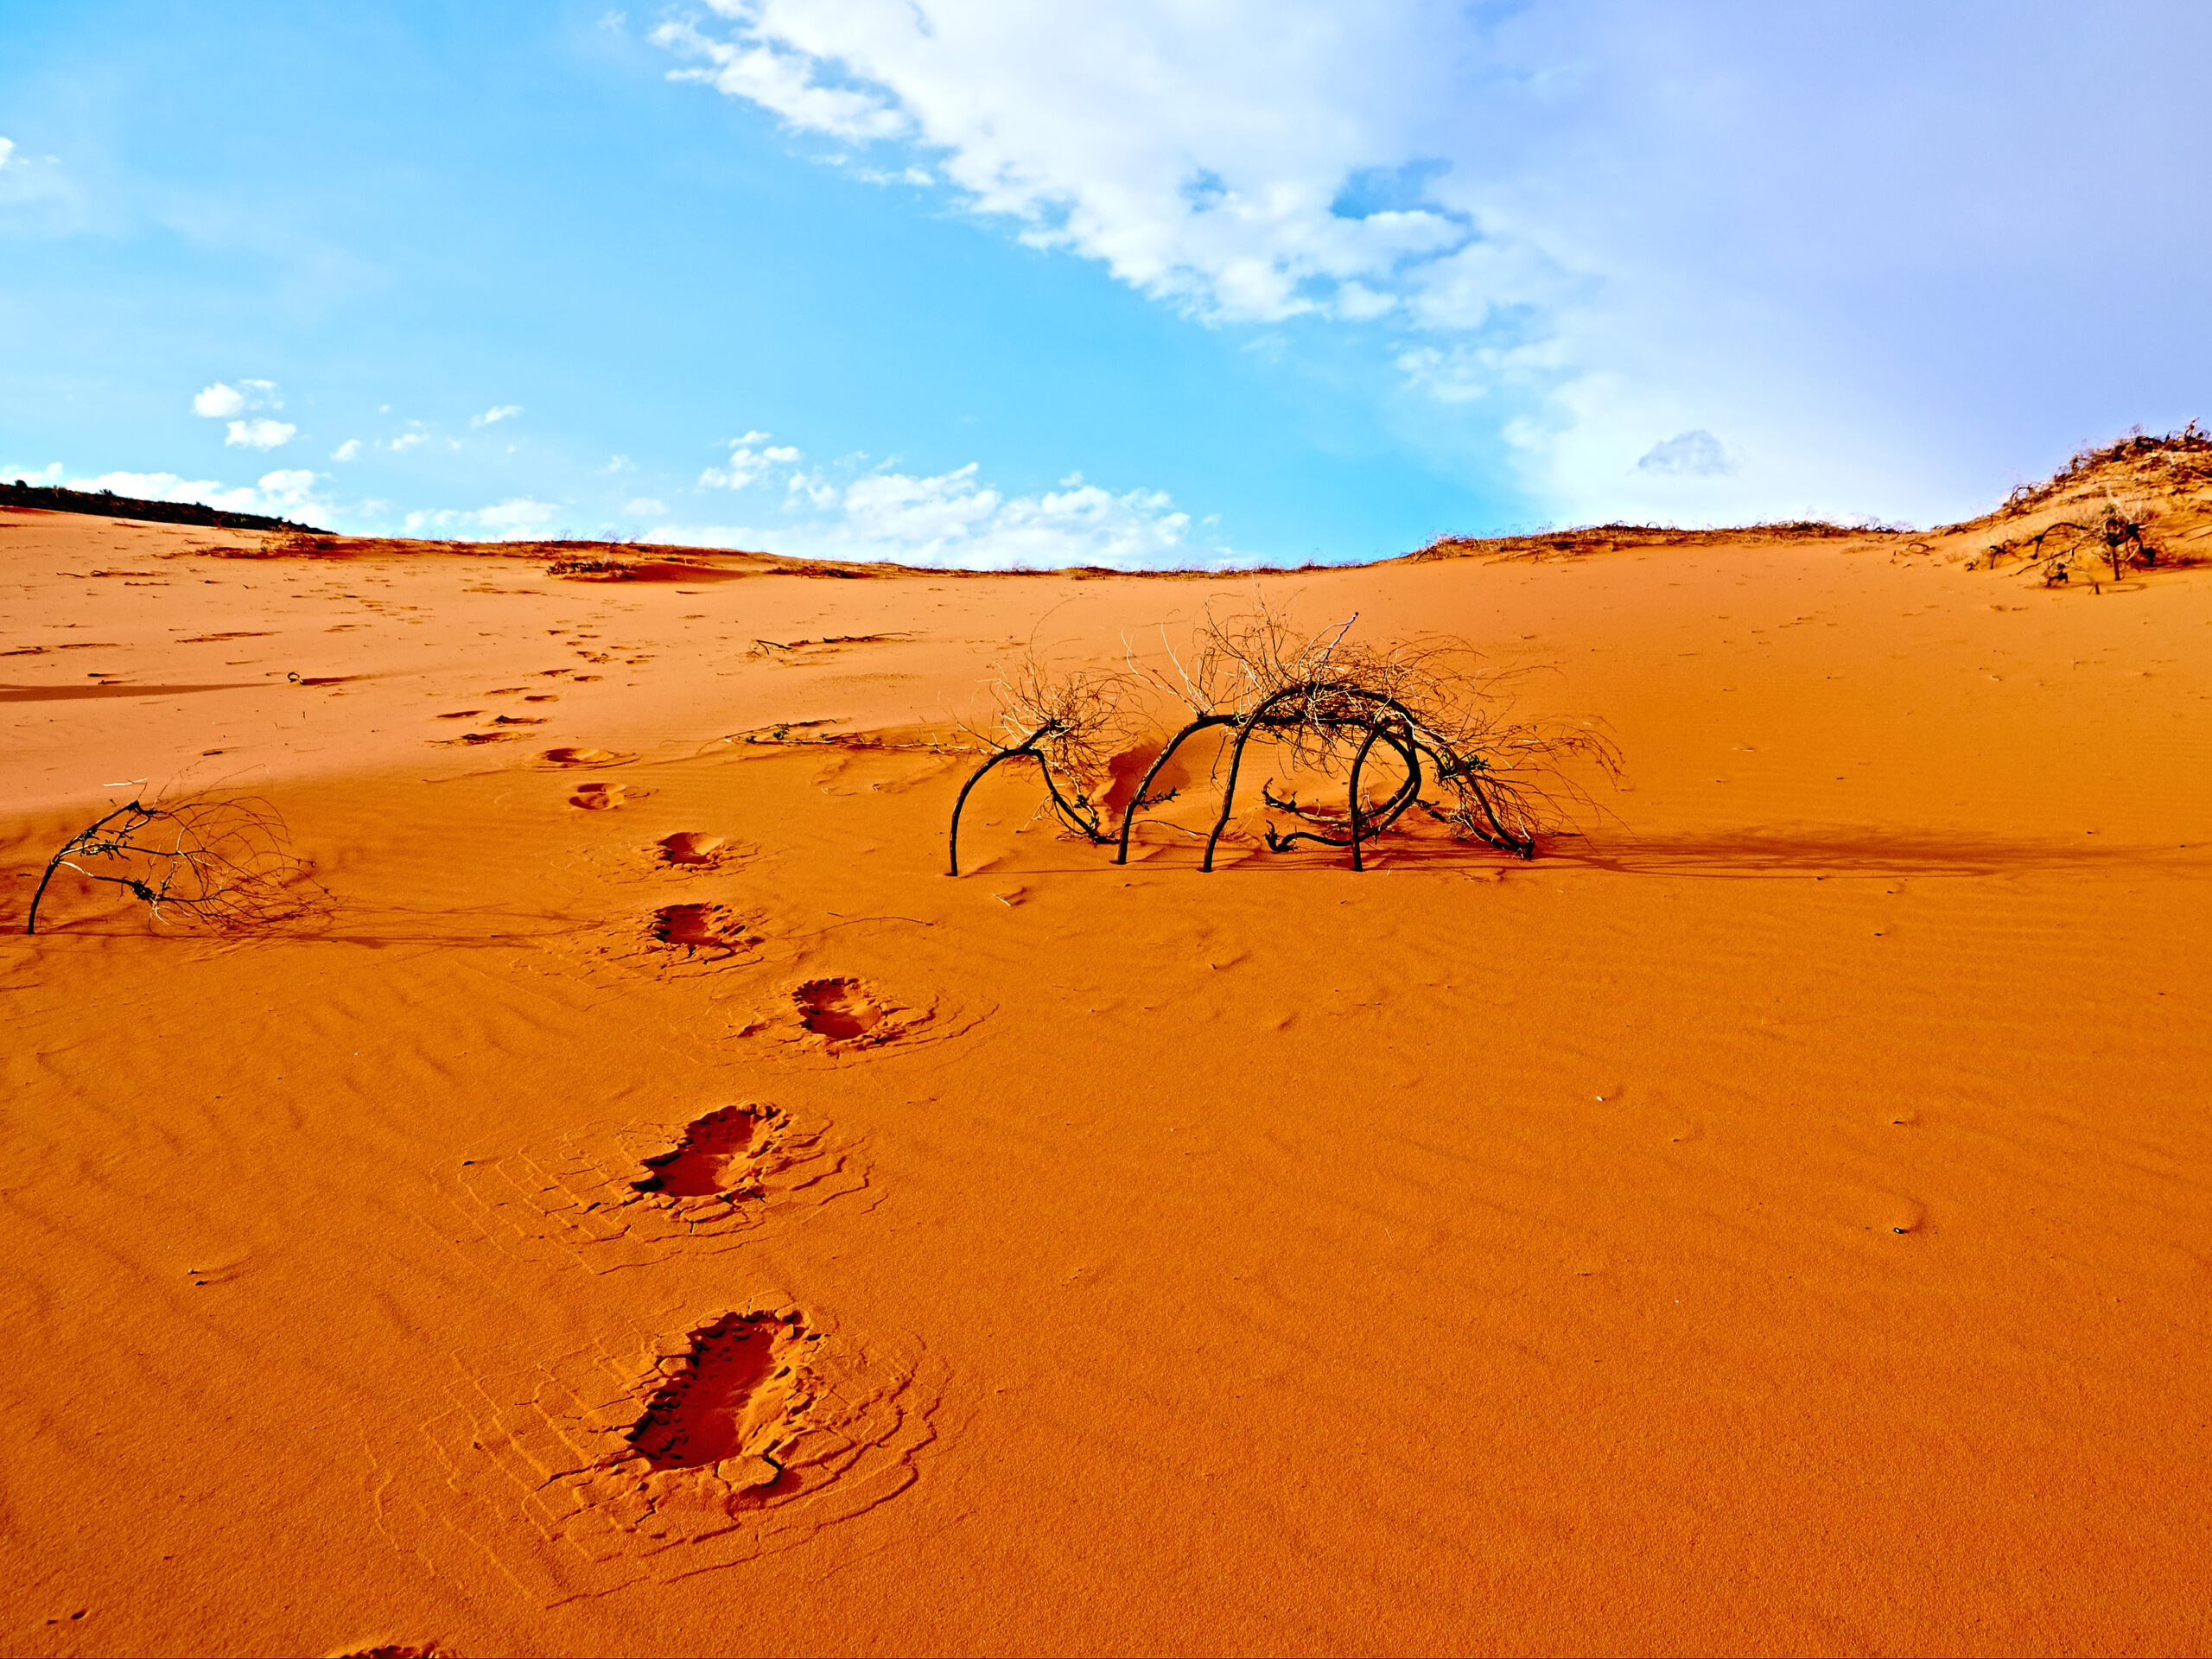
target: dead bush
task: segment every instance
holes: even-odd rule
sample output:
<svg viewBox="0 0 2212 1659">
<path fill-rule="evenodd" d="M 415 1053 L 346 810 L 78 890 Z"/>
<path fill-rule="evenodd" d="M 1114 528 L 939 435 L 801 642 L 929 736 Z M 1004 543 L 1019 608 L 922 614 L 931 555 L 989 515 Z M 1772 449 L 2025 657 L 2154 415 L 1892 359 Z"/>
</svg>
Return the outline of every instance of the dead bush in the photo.
<svg viewBox="0 0 2212 1659">
<path fill-rule="evenodd" d="M 1211 730 L 1226 739 L 1227 768 L 1201 868 L 1208 872 L 1235 810 L 1249 743 L 1259 736 L 1304 772 L 1342 782 L 1344 810 L 1276 796 L 1270 779 L 1261 785 L 1262 800 L 1291 821 L 1281 829 L 1271 818 L 1264 839 L 1273 852 L 1307 842 L 1348 849 L 1355 869 L 1363 868 L 1363 849 L 1416 807 L 1453 833 L 1527 859 L 1566 823 L 1571 805 L 1585 798 L 1566 769 L 1584 762 L 1611 776 L 1618 771 L 1616 746 L 1594 726 L 1511 718 L 1509 676 L 1486 671 L 1471 649 L 1454 640 L 1423 638 L 1374 646 L 1350 639 L 1357 618 L 1308 636 L 1262 601 L 1249 611 L 1205 618 L 1182 652 L 1163 637 L 1165 664 L 1141 662 L 1125 642 L 1128 672 L 1052 676 L 1033 657 L 996 683 L 998 720 L 982 736 L 992 754 L 965 784 L 952 814 L 950 868 L 957 876 L 958 822 L 970 791 L 995 765 L 1027 755 L 1040 764 L 1052 810 L 1087 841 L 1116 844 L 1116 862 L 1125 863 L 1138 815 L 1173 798 L 1153 791 L 1164 770 L 1186 742 Z M 1135 723 L 1123 709 L 1146 692 L 1166 695 L 1190 716 L 1160 747 L 1109 837 L 1088 791 Z M 1376 785 L 1376 768 L 1395 769 L 1395 782 Z"/>
<path fill-rule="evenodd" d="M 1233 734 L 1219 810 L 1201 867 L 1210 872 L 1218 842 L 1232 817 L 1247 745 L 1261 733 L 1287 749 L 1294 766 L 1346 782 L 1347 804 L 1342 816 L 1262 791 L 1267 804 L 1299 820 L 1296 829 L 1265 832 L 1271 851 L 1307 842 L 1350 849 L 1355 870 L 1363 868 L 1363 847 L 1415 805 L 1458 834 L 1530 859 L 1545 835 L 1562 828 L 1570 798 L 1581 796 L 1562 768 L 1572 760 L 1591 763 L 1609 776 L 1618 773 L 1618 751 L 1594 726 L 1510 719 L 1510 676 L 1484 671 L 1474 652 L 1459 641 L 1427 637 L 1374 646 L 1350 639 L 1357 617 L 1310 635 L 1300 633 L 1281 613 L 1261 602 L 1247 612 L 1205 620 L 1195 632 L 1188 658 L 1169 647 L 1166 671 L 1131 663 L 1132 670 L 1182 702 L 1192 716 L 1156 756 L 1124 814 L 1116 861 L 1125 863 L 1136 814 L 1166 798 L 1153 796 L 1153 785 L 1180 746 L 1209 728 Z M 1377 749 L 1403 769 L 1402 779 L 1378 802 L 1363 792 L 1363 776 Z M 1441 800 L 1423 799 L 1424 782 L 1435 785 Z"/>
<path fill-rule="evenodd" d="M 41 901 L 55 873 L 66 868 L 92 880 L 120 887 L 149 906 L 152 919 L 227 935 L 246 934 L 308 919 L 327 908 L 327 893 L 309 877 L 308 864 L 291 852 L 287 826 L 273 805 L 257 798 L 196 796 L 150 803 L 137 800 L 113 810 L 69 839 L 50 859 L 31 900 L 25 931 L 35 934 Z"/>
</svg>

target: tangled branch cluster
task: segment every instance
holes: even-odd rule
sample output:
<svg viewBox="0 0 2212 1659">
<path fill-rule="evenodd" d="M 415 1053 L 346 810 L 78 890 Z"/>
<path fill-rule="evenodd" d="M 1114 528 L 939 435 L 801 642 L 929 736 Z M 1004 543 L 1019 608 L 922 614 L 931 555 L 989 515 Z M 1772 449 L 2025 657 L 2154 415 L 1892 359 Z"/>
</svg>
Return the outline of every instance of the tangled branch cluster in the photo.
<svg viewBox="0 0 2212 1659">
<path fill-rule="evenodd" d="M 35 934 L 41 901 L 57 871 L 66 868 L 91 880 L 122 887 L 149 906 L 156 920 L 200 926 L 220 934 L 242 934 L 306 918 L 325 907 L 328 895 L 308 877 L 308 865 L 292 852 L 284 820 L 272 805 L 256 798 L 194 798 L 163 803 L 131 802 L 110 812 L 71 838 L 52 856 L 34 894 L 25 931 Z"/>
<path fill-rule="evenodd" d="M 2005 557 L 2017 556 L 2026 561 L 2024 568 L 2040 576 L 2046 587 L 2069 583 L 2076 559 L 2104 562 L 2116 582 L 2128 569 L 2155 569 L 2163 552 L 2151 538 L 2148 525 L 2149 510 L 2141 501 L 2114 496 L 2085 516 L 2056 521 L 2034 536 L 1991 545 L 1982 556 L 1993 569 Z"/>
<path fill-rule="evenodd" d="M 1348 638 L 1357 619 L 1308 636 L 1263 604 L 1251 611 L 1202 623 L 1186 654 L 1167 646 L 1166 668 L 1142 663 L 1127 650 L 1128 672 L 1054 677 L 1033 658 L 997 683 L 998 723 L 982 736 L 994 753 L 964 786 L 952 817 L 951 871 L 957 875 L 958 818 L 970 791 L 996 764 L 1027 754 L 1039 760 L 1053 808 L 1065 823 L 1096 844 L 1109 840 L 1082 780 L 1099 776 L 1132 725 L 1121 711 L 1133 694 L 1165 692 L 1190 716 L 1164 743 L 1125 809 L 1116 836 L 1116 862 L 1125 862 L 1137 816 L 1172 798 L 1153 792 L 1159 777 L 1184 744 L 1212 729 L 1228 740 L 1228 767 L 1202 868 L 1211 871 L 1218 842 L 1232 818 L 1249 743 L 1263 734 L 1300 770 L 1344 783 L 1347 805 L 1341 813 L 1261 790 L 1265 804 L 1293 819 L 1293 828 L 1265 831 L 1270 851 L 1308 842 L 1350 849 L 1355 870 L 1363 868 L 1363 849 L 1416 805 L 1454 832 L 1528 859 L 1563 817 L 1564 763 L 1581 760 L 1612 774 L 1618 759 L 1611 742 L 1592 728 L 1507 719 L 1503 676 L 1482 674 L 1467 648 L 1450 640 L 1419 639 L 1373 647 Z M 1395 766 L 1403 775 L 1378 799 L 1370 791 L 1375 768 Z"/>
</svg>

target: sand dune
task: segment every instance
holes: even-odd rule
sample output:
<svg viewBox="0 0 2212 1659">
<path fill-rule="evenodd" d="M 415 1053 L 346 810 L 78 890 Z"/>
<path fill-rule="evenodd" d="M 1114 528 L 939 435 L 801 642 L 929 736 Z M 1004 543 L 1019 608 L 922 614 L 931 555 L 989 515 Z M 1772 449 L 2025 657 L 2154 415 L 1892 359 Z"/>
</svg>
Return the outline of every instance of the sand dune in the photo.
<svg viewBox="0 0 2212 1659">
<path fill-rule="evenodd" d="M 1447 543 L 1384 566 L 1252 576 L 957 575 L 659 549 L 595 553 L 639 571 L 547 570 L 575 550 L 353 542 L 3 512 L 7 1187 L 14 1351 L 4 1432 L 10 1646 L 20 1652 L 2178 1651 L 2212 1643 L 2202 1494 L 2211 1475 L 2211 670 L 2212 482 L 2196 448 L 2111 452 L 1986 519 L 1924 535 L 1807 527 Z M 1255 591 L 1307 626 L 1464 637 L 1539 715 L 1605 722 L 1626 771 L 1532 861 L 1408 829 L 1353 874 L 1340 851 L 1268 853 L 1241 819 L 1211 875 L 1168 810 L 1126 866 L 1040 819 L 1034 772 L 979 787 L 948 880 L 944 834 L 987 676 L 1020 653 L 1105 665 Z M 143 903 L 63 872 L 28 939 L 21 920 L 49 852 L 113 800 L 247 790 L 280 810 L 327 908 L 241 938 L 149 924 Z M 2027 569 L 2034 533 L 2118 489 L 2153 504 L 2166 562 L 2047 585 Z"/>
</svg>

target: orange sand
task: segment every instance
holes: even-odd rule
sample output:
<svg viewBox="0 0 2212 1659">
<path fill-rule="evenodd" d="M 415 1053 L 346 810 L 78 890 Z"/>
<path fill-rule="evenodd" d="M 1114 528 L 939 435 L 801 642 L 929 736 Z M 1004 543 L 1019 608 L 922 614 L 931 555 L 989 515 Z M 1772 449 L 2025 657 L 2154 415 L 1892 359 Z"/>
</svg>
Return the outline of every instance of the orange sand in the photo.
<svg viewBox="0 0 2212 1659">
<path fill-rule="evenodd" d="M 2051 592 L 1962 563 L 1980 537 L 1728 535 L 1532 559 L 1484 554 L 1262 579 L 1305 624 L 1459 633 L 1528 681 L 1531 710 L 1610 721 L 1630 785 L 1535 863 L 1410 844 L 1356 876 L 1340 855 L 1235 849 L 1213 876 L 1166 830 L 1127 868 L 1033 820 L 1034 778 L 993 778 L 971 805 L 959 881 L 943 876 L 944 820 L 970 760 L 920 749 L 747 743 L 729 734 L 809 720 L 790 735 L 941 731 L 1032 633 L 1056 661 L 1107 660 L 1254 581 L 830 575 L 737 556 L 628 583 L 550 577 L 543 559 L 424 548 L 258 558 L 261 537 L 22 512 L 3 515 L 6 1066 L 6 1649 L 27 1653 L 611 1652 L 2201 1651 L 2210 1646 L 2212 994 L 2212 571 Z M 321 931 L 238 942 L 149 928 L 143 907 L 65 875 L 29 940 L 21 915 L 48 851 L 142 786 L 247 786 L 279 806 L 336 906 Z"/>
</svg>

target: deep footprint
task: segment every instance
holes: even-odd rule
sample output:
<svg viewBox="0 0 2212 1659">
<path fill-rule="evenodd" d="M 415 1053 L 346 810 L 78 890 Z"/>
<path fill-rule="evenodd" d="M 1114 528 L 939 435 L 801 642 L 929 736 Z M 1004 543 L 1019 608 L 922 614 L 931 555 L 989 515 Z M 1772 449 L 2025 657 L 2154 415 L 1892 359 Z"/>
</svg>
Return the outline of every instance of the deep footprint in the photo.
<svg viewBox="0 0 2212 1659">
<path fill-rule="evenodd" d="M 729 1313 L 694 1332 L 685 1363 L 649 1398 L 642 1418 L 626 1435 L 630 1444 L 654 1471 L 703 1468 L 749 1454 L 760 1459 L 759 1478 L 748 1483 L 756 1491 L 773 1486 L 784 1472 L 772 1453 L 787 1435 L 788 1389 L 773 1386 L 779 1376 L 790 1375 L 790 1350 L 805 1338 L 803 1331 L 771 1313 Z"/>
<path fill-rule="evenodd" d="M 866 1035 L 882 1020 L 886 1011 L 863 991 L 857 982 L 845 977 L 811 981 L 799 987 L 794 995 L 804 1028 L 833 1042 L 849 1040 Z"/>
<path fill-rule="evenodd" d="M 725 906 L 709 903 L 667 906 L 656 912 L 651 936 L 660 944 L 683 947 L 688 957 L 703 950 L 721 956 L 734 956 L 760 943 L 759 938 L 747 931 L 741 918 Z"/>
<path fill-rule="evenodd" d="M 658 842 L 663 863 L 678 866 L 711 866 L 721 862 L 728 843 L 726 838 L 697 832 L 683 832 L 667 836 Z"/>
<path fill-rule="evenodd" d="M 767 1126 L 763 1118 L 773 1109 L 728 1105 L 711 1112 L 690 1123 L 678 1146 L 669 1153 L 642 1160 L 651 1174 L 635 1184 L 637 1191 L 664 1194 L 671 1198 L 719 1197 L 747 1185 L 736 1166 Z"/>
</svg>

